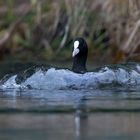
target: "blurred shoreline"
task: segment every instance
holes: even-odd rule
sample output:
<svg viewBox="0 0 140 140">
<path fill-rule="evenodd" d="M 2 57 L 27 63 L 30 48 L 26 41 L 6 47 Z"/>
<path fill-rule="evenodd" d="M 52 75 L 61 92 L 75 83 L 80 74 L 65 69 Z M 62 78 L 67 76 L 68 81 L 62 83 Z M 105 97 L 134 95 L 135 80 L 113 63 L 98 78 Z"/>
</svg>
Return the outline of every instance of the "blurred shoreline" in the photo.
<svg viewBox="0 0 140 140">
<path fill-rule="evenodd" d="M 65 0 L 59 1 L 55 0 L 51 0 L 47 1 L 43 0 L 38 1 L 36 0 L 12 0 L 14 1 L 9 0 L 5 1 L 1 0 L 0 5 L 0 61 L 15 60 L 26 62 L 31 61 L 67 61 L 71 59 L 71 51 L 73 46 L 72 41 L 78 36 L 85 38 L 88 44 L 89 48 L 89 60 L 94 63 L 99 63 L 103 64 L 110 63 L 117 63 L 131 61 L 135 61 L 140 62 L 139 36 L 140 16 L 139 12 L 140 4 L 140 0 L 132 0 L 131 2 L 128 0 L 109 0 Z"/>
</svg>

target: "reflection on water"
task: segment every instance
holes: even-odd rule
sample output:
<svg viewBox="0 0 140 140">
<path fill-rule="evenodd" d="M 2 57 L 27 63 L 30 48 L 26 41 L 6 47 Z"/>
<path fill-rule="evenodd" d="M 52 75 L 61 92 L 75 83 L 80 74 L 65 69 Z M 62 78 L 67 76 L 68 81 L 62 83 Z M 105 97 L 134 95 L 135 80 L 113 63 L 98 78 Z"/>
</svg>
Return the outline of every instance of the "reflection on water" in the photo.
<svg viewBox="0 0 140 140">
<path fill-rule="evenodd" d="M 74 118 L 73 114 L 11 114 L 7 115 L 3 114 L 0 115 L 0 139 L 10 139 L 8 140 L 15 139 L 24 139 L 38 139 L 36 140 L 45 139 L 59 139 L 57 138 L 64 140 L 67 138 L 69 140 L 74 139 L 78 140 L 99 139 L 125 139 L 129 140 L 130 139 L 139 138 L 140 129 L 139 128 L 140 125 L 139 120 L 140 114 L 138 113 L 116 113 L 118 114 L 109 113 L 103 114 L 105 113 L 98 114 L 94 113 L 96 114 L 91 114 L 86 118 L 78 118 L 80 119 L 78 124 L 77 124 L 73 121 L 77 118 Z"/>
<path fill-rule="evenodd" d="M 86 105 L 86 101 L 84 100 L 84 96 L 83 99 L 81 99 L 76 109 L 75 116 L 75 125 L 76 129 L 75 131 L 77 139 L 78 140 L 83 140 L 87 138 L 88 134 L 87 135 L 88 127 L 88 111 Z"/>
<path fill-rule="evenodd" d="M 139 139 L 140 135 L 140 92 L 134 89 L 128 90 L 123 89 L 118 89 L 110 90 L 106 89 L 106 90 L 69 90 L 60 90 L 54 91 L 38 90 L 10 91 L 0 92 L 0 139 L 5 140 L 40 140 L 44 139 L 55 140 L 61 139 L 62 140 L 90 140 L 95 139 L 108 140 L 112 140 L 116 139 L 123 140 Z"/>
</svg>

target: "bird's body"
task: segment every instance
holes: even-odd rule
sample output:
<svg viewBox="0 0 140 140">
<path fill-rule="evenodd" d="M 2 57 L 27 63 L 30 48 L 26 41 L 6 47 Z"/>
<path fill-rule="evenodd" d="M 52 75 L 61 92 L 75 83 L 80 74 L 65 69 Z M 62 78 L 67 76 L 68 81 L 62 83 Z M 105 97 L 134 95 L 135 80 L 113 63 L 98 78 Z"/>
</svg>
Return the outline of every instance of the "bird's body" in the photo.
<svg viewBox="0 0 140 140">
<path fill-rule="evenodd" d="M 73 59 L 73 63 L 72 70 L 73 71 L 77 73 L 85 73 L 87 71 L 86 66 L 87 57 L 88 53 L 88 47 L 86 41 L 82 38 L 79 38 L 75 39 L 74 43 L 74 47 L 72 55 Z"/>
</svg>

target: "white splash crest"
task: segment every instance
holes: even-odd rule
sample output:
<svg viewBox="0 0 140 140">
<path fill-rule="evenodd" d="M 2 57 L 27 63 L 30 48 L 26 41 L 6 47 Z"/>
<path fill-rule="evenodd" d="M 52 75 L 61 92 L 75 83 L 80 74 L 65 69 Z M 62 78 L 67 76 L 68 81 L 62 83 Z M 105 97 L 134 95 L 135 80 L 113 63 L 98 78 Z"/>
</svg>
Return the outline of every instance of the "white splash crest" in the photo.
<svg viewBox="0 0 140 140">
<path fill-rule="evenodd" d="M 13 75 L 15 76 L 10 77 L 7 81 L 0 86 L 1 89 L 9 89 L 20 88 L 21 86 L 17 84 L 15 78 L 16 80 L 17 75 Z"/>
<path fill-rule="evenodd" d="M 74 88 L 78 89 L 85 88 L 83 89 L 93 88 L 97 88 L 101 85 L 111 85 L 112 83 L 116 83 L 121 85 L 124 86 L 139 86 L 140 84 L 140 73 L 134 70 L 128 71 L 122 68 L 119 68 L 115 70 L 112 69 L 107 67 L 105 67 L 96 72 L 88 72 L 84 74 L 78 74 L 73 72 L 69 70 L 61 69 L 57 70 L 54 68 L 52 68 L 47 71 L 42 71 L 41 69 L 37 71 L 23 82 L 21 84 L 17 84 L 15 79 L 17 75 L 15 75 L 10 78 L 0 86 L 0 88 L 4 89 L 9 88 L 26 88 L 30 86 L 31 88 L 36 89 L 47 89 L 51 90 L 56 89 L 65 89 Z"/>
</svg>

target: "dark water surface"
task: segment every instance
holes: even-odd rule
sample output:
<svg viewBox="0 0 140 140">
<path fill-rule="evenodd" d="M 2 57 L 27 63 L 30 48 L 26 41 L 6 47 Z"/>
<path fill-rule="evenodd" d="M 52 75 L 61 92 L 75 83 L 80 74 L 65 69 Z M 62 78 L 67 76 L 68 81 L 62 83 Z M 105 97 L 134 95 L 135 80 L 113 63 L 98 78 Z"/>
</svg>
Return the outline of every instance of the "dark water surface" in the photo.
<svg viewBox="0 0 140 140">
<path fill-rule="evenodd" d="M 15 88 L 11 89 L 9 88 L 5 88 L 0 90 L 0 140 L 94 140 L 129 140 L 140 139 L 140 88 L 138 83 L 137 86 L 132 86 L 128 84 L 134 84 L 139 82 L 139 72 L 135 73 L 129 77 L 129 74 L 126 73 L 126 80 L 122 83 L 128 82 L 125 87 L 108 85 L 107 87 L 93 88 L 75 88 L 63 88 L 57 89 L 53 88 L 41 89 Z M 63 79 L 53 79 L 57 82 L 54 86 L 58 85 L 57 83 L 61 86 L 66 84 L 64 80 L 66 78 L 68 79 L 68 75 L 75 76 L 75 75 L 67 71 L 61 71 L 64 72 Z M 106 77 L 103 80 L 101 76 L 109 76 L 113 72 L 107 69 L 106 71 L 102 71 L 94 76 L 99 75 L 101 80 L 106 83 Z M 28 83 L 34 84 L 41 82 L 40 75 L 42 75 L 42 71 L 39 76 L 36 71 L 36 78 L 32 78 Z M 80 80 L 82 81 L 82 79 L 79 75 L 75 80 L 73 76 L 71 79 L 76 83 Z M 58 77 L 60 72 L 53 70 L 49 73 L 53 74 L 57 72 Z M 90 74 L 84 76 L 85 80 L 89 78 L 85 76 L 93 76 Z M 50 78 L 48 72 L 46 77 Z M 53 81 L 50 83 L 47 80 L 48 84 L 53 83 Z M 122 74 L 118 73 L 123 77 L 123 72 Z M 33 79 L 37 80 L 34 83 Z M 9 81 L 8 84 L 9 86 L 9 83 L 14 81 Z M 43 78 L 42 83 L 45 82 Z M 117 81 L 121 81 L 121 77 L 120 79 Z M 58 83 L 60 82 L 64 83 L 63 84 Z M 76 84 L 79 86 L 81 84 Z"/>
<path fill-rule="evenodd" d="M 124 140 L 139 139 L 140 135 L 140 92 L 135 90 L 131 91 L 125 90 L 94 90 L 89 91 L 85 90 L 74 90 L 68 91 L 60 90 L 54 91 L 37 90 L 15 91 L 11 90 L 3 92 L 0 92 L 0 139 L 3 140 L 26 140 L 42 140 L 46 139 L 53 140 L 57 139 L 66 140 L 64 139 L 71 140 L 73 139 L 78 140 L 90 140 L 94 139 L 113 140 L 119 139 L 120 140 Z"/>
</svg>

